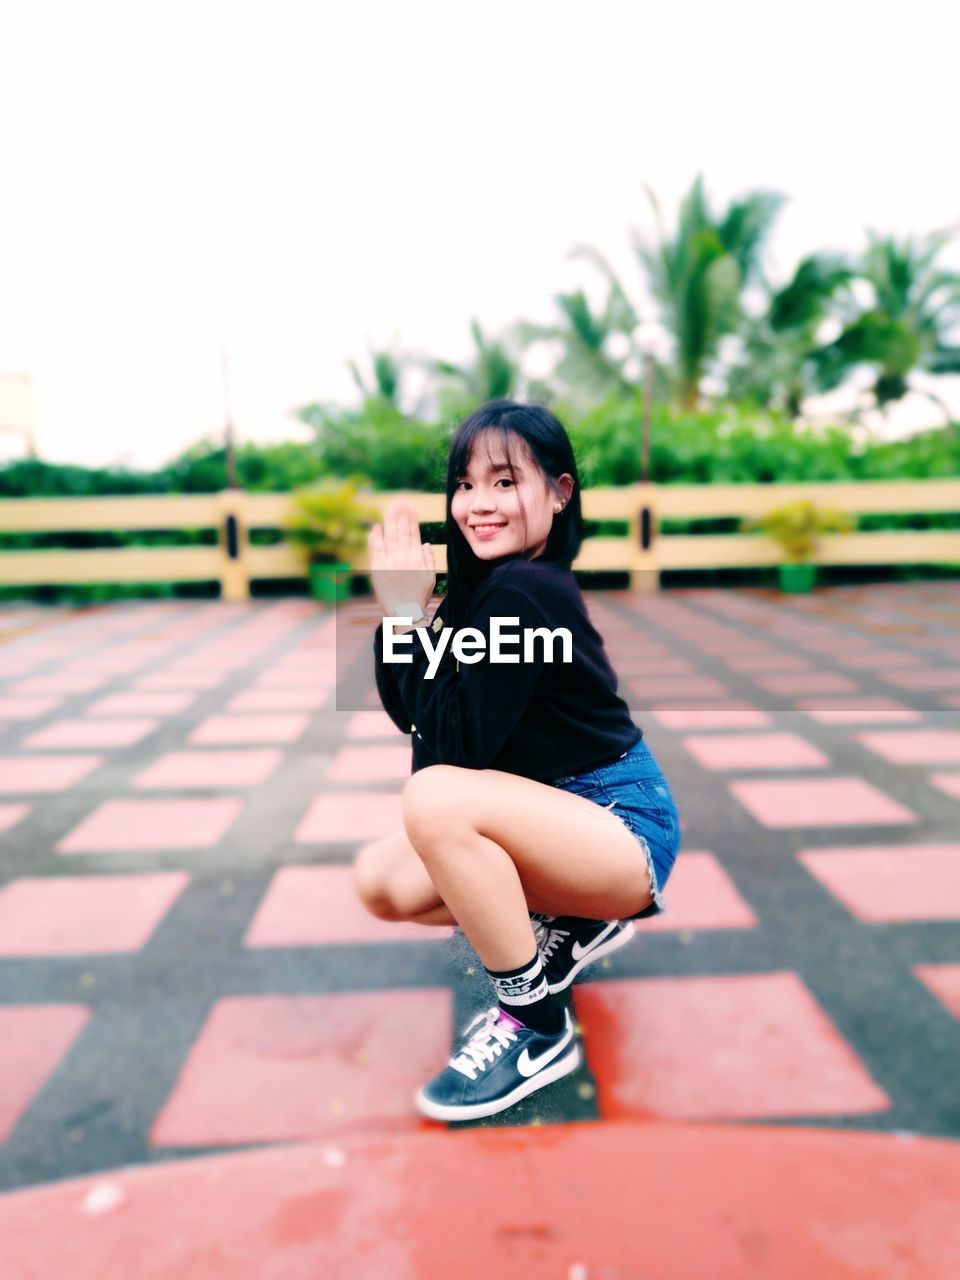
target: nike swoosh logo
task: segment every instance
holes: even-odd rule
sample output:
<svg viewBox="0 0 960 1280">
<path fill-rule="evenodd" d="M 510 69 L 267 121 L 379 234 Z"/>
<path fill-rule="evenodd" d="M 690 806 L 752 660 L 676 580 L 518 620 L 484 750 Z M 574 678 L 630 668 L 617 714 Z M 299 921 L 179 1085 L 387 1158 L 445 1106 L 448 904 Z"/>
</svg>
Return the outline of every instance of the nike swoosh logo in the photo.
<svg viewBox="0 0 960 1280">
<path fill-rule="evenodd" d="M 528 1078 L 534 1075 L 556 1057 L 570 1042 L 573 1038 L 574 1032 L 573 1027 L 569 1026 L 565 1036 L 555 1045 L 535 1059 L 531 1059 L 527 1049 L 522 1052 L 517 1061 L 517 1070 L 523 1076 Z"/>
<path fill-rule="evenodd" d="M 598 935 L 585 947 L 581 947 L 579 943 L 575 942 L 572 947 L 571 953 L 574 960 L 579 960 L 596 948 L 604 939 L 610 935 L 620 922 L 614 921 L 603 931 Z"/>
</svg>

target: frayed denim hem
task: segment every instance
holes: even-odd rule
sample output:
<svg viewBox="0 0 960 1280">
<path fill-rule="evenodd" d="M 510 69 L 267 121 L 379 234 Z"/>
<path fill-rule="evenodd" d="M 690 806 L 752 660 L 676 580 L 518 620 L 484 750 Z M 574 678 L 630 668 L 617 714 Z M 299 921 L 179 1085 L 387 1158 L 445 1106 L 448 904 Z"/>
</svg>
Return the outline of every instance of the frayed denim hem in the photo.
<svg viewBox="0 0 960 1280">
<path fill-rule="evenodd" d="M 626 918 L 631 920 L 660 914 L 667 911 L 667 906 L 658 882 L 658 876 L 649 844 L 645 837 L 636 831 L 632 827 L 616 809 L 617 802 L 613 801 L 605 807 L 618 818 L 639 843 L 644 854 L 651 888 L 653 895 L 653 901 L 636 913 Z"/>
</svg>

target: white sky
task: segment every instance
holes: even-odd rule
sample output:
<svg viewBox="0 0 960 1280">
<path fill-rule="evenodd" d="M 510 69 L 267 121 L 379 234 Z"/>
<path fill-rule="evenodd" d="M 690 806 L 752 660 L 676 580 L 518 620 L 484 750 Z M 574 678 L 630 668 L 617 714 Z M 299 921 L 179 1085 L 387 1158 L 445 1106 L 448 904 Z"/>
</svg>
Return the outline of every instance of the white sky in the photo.
<svg viewBox="0 0 960 1280">
<path fill-rule="evenodd" d="M 641 275 L 630 250 L 629 227 L 652 228 L 643 184 L 650 183 L 669 212 L 700 170 L 716 204 L 756 186 L 779 189 L 791 197 L 771 241 L 770 273 L 782 280 L 800 255 L 814 248 L 857 249 L 868 225 L 882 232 L 921 232 L 960 220 L 955 158 L 957 10 L 953 0 L 914 0 L 908 8 L 876 0 L 631 4 L 625 0 L 344 3 L 340 4 L 203 0 L 125 3 L 0 0 L 0 369 L 28 369 L 36 378 L 40 454 L 62 461 L 158 463 L 223 422 L 220 344 L 230 352 L 234 412 L 242 439 L 292 435 L 288 410 L 309 399 L 356 399 L 345 359 L 365 360 L 369 340 L 456 359 L 469 354 L 469 317 L 493 332 L 518 318 L 549 319 L 554 293 L 592 278 L 566 255 L 576 241 L 601 247 L 639 294 Z"/>
</svg>

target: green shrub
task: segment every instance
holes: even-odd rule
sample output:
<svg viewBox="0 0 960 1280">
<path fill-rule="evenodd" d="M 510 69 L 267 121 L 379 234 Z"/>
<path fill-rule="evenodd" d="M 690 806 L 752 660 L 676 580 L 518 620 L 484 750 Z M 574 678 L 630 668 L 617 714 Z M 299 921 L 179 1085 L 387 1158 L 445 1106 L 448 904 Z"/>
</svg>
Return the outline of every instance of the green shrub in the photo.
<svg viewBox="0 0 960 1280">
<path fill-rule="evenodd" d="M 394 407 L 371 399 L 362 410 L 350 410 L 322 405 L 307 406 L 300 416 L 317 431 L 316 451 L 324 474 L 364 477 L 373 489 L 405 489 L 432 492 L 443 488 L 449 428 L 443 425 L 423 422 L 407 417 Z"/>
<path fill-rule="evenodd" d="M 291 514 L 283 524 L 288 539 L 302 547 L 310 563 L 351 563 L 353 557 L 366 547 L 368 527 L 380 517 L 376 508 L 358 503 L 356 485 L 350 481 L 339 485 L 326 483 L 315 489 L 294 493 Z"/>
</svg>

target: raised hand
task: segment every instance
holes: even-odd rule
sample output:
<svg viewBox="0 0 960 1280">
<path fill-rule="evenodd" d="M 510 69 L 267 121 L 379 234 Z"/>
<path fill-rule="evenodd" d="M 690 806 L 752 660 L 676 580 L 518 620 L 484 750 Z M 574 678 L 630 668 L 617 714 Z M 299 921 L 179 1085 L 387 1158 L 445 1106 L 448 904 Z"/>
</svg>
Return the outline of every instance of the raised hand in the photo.
<svg viewBox="0 0 960 1280">
<path fill-rule="evenodd" d="M 432 545 L 421 542 L 419 525 L 414 508 L 404 499 L 396 499 L 385 511 L 382 524 L 374 524 L 367 537 L 373 590 L 386 615 L 396 615 L 398 605 L 416 603 L 425 608 L 435 588 L 436 570 Z"/>
</svg>

